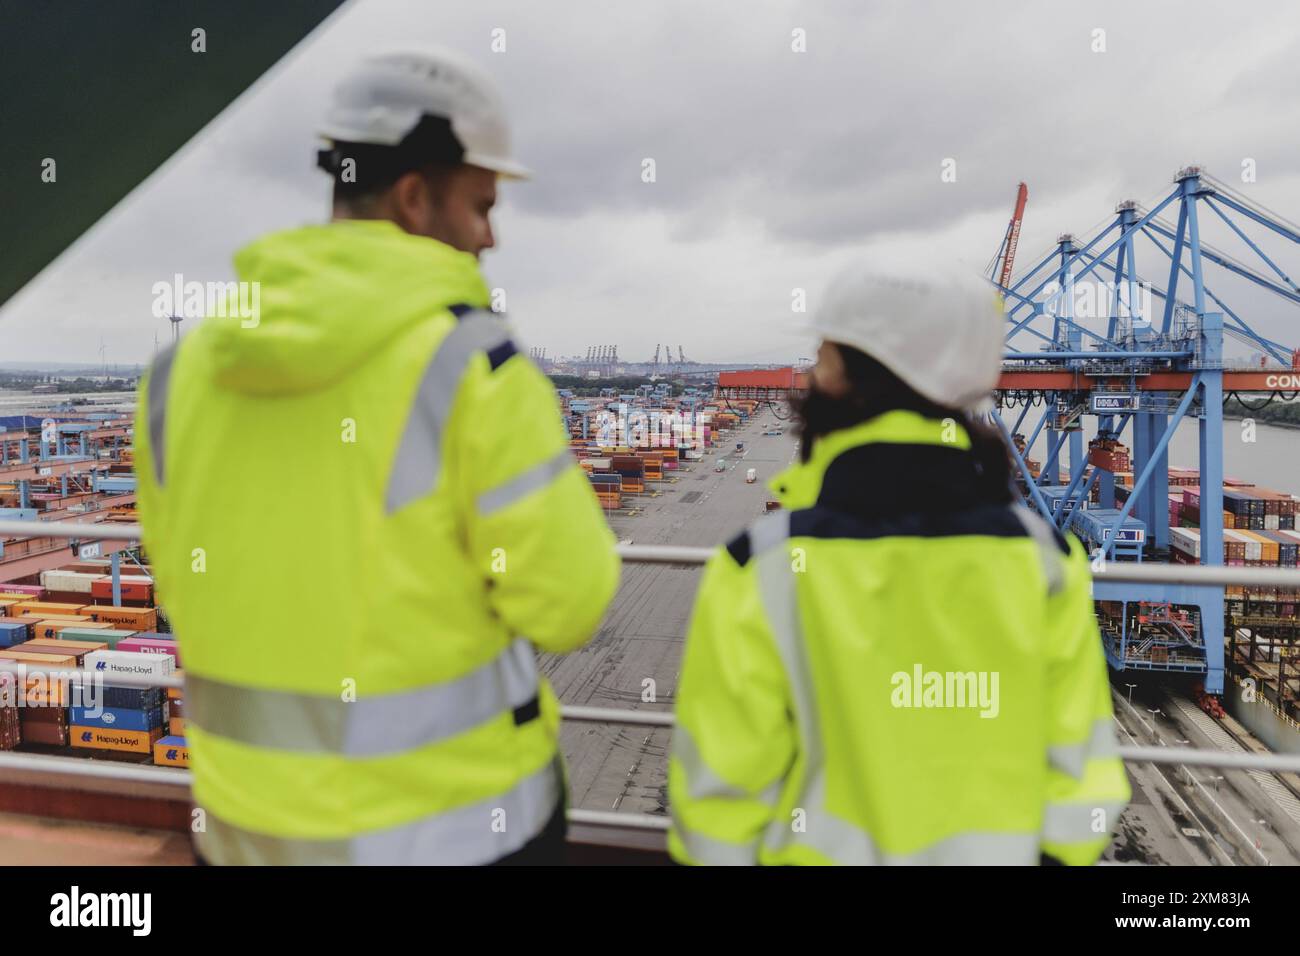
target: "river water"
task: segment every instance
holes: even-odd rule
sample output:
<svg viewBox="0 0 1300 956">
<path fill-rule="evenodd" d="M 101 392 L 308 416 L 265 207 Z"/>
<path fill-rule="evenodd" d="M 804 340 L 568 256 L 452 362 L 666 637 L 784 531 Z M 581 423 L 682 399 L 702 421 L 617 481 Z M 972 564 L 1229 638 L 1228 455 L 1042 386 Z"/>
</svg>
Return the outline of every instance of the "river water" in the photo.
<svg viewBox="0 0 1300 956">
<path fill-rule="evenodd" d="M 1273 490 L 1300 495 L 1300 430 L 1255 423 L 1253 436 L 1243 427 L 1243 421 L 1227 420 L 1223 425 L 1222 441 L 1225 477 L 1241 479 Z M 1170 442 L 1169 463 L 1171 467 L 1199 468 L 1198 434 L 1199 420 L 1183 419 Z M 1041 462 L 1047 457 L 1048 437 L 1046 427 L 1033 447 L 1032 456 Z M 1096 434 L 1096 418 L 1086 417 L 1084 423 L 1084 450 L 1086 455 L 1087 442 Z M 1027 435 L 1042 411 L 1034 408 L 1020 429 Z M 1068 443 L 1062 457 L 1063 480 L 1067 480 Z M 1131 426 L 1125 431 L 1122 441 L 1132 450 Z M 1009 427 L 1016 419 L 1007 412 Z"/>
</svg>

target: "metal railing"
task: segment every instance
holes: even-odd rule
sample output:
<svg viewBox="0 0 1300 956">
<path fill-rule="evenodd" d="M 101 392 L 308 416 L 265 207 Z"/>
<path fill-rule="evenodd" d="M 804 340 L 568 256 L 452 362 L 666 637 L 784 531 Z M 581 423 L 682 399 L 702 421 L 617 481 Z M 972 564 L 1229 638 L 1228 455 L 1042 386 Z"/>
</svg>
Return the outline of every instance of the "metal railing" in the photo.
<svg viewBox="0 0 1300 956">
<path fill-rule="evenodd" d="M 1300 569 L 1187 565 L 1151 565 L 1132 562 L 1109 561 L 1093 572 L 1094 580 L 1146 583 L 1300 588 Z M 161 784 L 178 789 L 190 787 L 192 774 L 184 769 L 100 763 L 78 758 L 8 753 L 0 753 L 0 771 L 49 778 L 53 781 L 82 778 L 137 784 Z M 1173 747 L 1120 746 L 1117 753 L 1125 762 L 1208 767 L 1239 770 L 1300 773 L 1300 755 L 1237 753 Z M 565 721 L 636 725 L 670 729 L 676 723 L 673 713 L 579 706 L 561 706 L 561 716 Z M 712 548 L 676 546 L 618 545 L 617 552 L 628 563 L 672 565 L 676 564 L 701 565 L 715 552 Z M 90 524 L 67 522 L 40 523 L 38 535 L 93 540 L 139 541 L 140 526 L 121 523 Z M 646 814 L 570 809 L 569 821 L 592 826 L 614 826 L 663 831 L 670 825 L 665 817 Z M 121 685 L 183 688 L 182 677 L 113 676 L 110 682 Z M 34 530 L 30 521 L 0 520 L 0 535 L 31 535 Z M 72 680 L 104 680 L 102 672 L 82 670 L 58 672 Z"/>
</svg>

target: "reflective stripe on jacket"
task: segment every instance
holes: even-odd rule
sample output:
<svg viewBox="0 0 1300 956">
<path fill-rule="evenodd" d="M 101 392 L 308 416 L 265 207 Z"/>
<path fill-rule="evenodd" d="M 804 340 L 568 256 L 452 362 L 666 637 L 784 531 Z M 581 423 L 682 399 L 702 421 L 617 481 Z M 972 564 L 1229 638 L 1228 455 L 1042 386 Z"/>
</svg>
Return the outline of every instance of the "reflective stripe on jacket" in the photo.
<svg viewBox="0 0 1300 956">
<path fill-rule="evenodd" d="M 709 864 L 1034 864 L 1043 853 L 1073 865 L 1094 862 L 1106 846 L 1130 791 L 1115 745 L 1106 668 L 1093 612 L 1086 555 L 983 478 L 962 426 L 898 411 L 821 438 L 810 460 L 772 481 L 789 510 L 764 518 L 710 559 L 687 637 L 669 772 L 672 856 L 682 862 Z"/>
<path fill-rule="evenodd" d="M 612 537 L 587 481 L 569 453 L 554 390 L 516 346 L 504 320 L 486 309 L 488 294 L 472 257 L 382 222 L 345 222 L 269 235 L 238 255 L 240 280 L 260 283 L 260 315 L 209 318 L 156 362 L 143 392 L 135 449 L 145 544 L 185 662 L 187 723 L 203 854 L 213 863 L 484 863 L 519 849 L 542 829 L 563 796 L 556 699 L 535 665 L 535 649 L 569 651 L 591 636 L 616 588 L 619 568 Z"/>
</svg>

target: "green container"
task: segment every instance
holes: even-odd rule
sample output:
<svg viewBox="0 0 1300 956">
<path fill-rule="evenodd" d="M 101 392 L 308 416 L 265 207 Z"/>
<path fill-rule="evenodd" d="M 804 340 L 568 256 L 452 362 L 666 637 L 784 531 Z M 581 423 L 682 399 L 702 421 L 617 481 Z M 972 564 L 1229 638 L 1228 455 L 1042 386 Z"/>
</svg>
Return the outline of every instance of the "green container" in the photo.
<svg viewBox="0 0 1300 956">
<path fill-rule="evenodd" d="M 133 631 L 123 630 L 83 628 L 70 627 L 63 629 L 55 635 L 57 639 L 84 641 L 95 641 L 107 643 L 111 649 L 115 649 L 120 641 L 137 633 Z"/>
</svg>

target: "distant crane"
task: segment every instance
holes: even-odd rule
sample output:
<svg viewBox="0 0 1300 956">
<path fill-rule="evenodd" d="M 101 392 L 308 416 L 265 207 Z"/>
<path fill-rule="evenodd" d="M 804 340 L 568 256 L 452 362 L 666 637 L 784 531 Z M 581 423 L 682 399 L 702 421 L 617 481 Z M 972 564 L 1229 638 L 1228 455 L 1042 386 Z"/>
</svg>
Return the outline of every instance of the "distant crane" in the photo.
<svg viewBox="0 0 1300 956">
<path fill-rule="evenodd" d="M 999 282 L 1000 289 L 1005 290 L 1009 287 L 1028 194 L 1027 183 L 1021 182 L 1018 186 L 1016 203 L 1006 232 L 1001 256 L 1002 266 Z M 1005 299 L 1005 291 L 1002 294 Z"/>
</svg>

